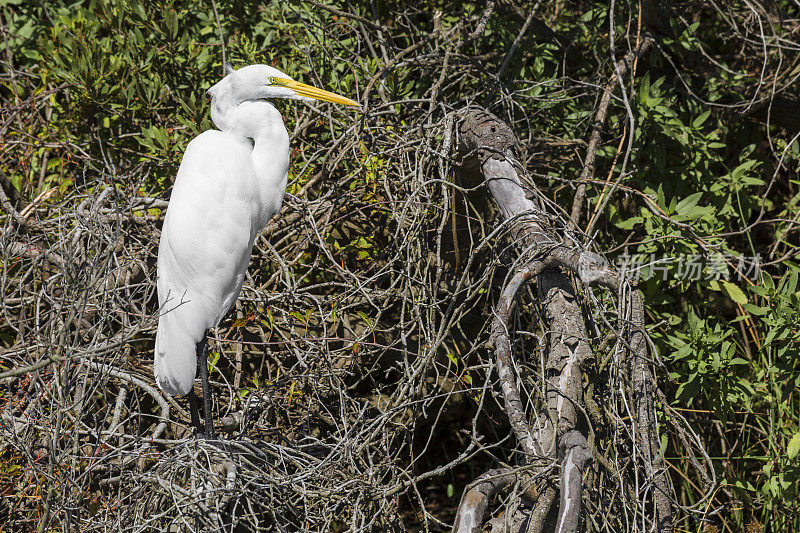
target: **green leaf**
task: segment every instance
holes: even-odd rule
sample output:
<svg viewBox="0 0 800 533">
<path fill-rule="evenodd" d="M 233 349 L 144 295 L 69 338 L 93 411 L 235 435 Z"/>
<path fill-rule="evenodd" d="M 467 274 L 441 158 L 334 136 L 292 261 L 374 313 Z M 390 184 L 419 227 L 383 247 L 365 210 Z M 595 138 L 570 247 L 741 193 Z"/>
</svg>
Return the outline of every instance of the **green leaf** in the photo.
<svg viewBox="0 0 800 533">
<path fill-rule="evenodd" d="M 800 451 L 800 432 L 797 432 L 791 439 L 788 445 L 787 449 L 787 453 L 790 459 L 794 459 Z"/>
<path fill-rule="evenodd" d="M 629 230 L 633 228 L 637 224 L 643 222 L 643 217 L 639 216 L 635 216 L 614 224 L 619 228 L 625 230 Z"/>
<path fill-rule="evenodd" d="M 684 199 L 679 202 L 675 208 L 675 212 L 680 215 L 685 213 L 696 206 L 700 199 L 703 193 L 701 192 L 697 192 Z"/>
<path fill-rule="evenodd" d="M 770 307 L 761 307 L 748 303 L 744 305 L 744 309 L 751 314 L 759 316 L 764 316 L 770 312 Z"/>
<path fill-rule="evenodd" d="M 732 300 L 737 303 L 742 305 L 746 304 L 748 300 L 746 296 L 740 288 L 736 285 L 730 282 L 722 280 L 722 283 L 725 291 Z"/>
<path fill-rule="evenodd" d="M 707 120 L 710 115 L 711 111 L 707 110 L 699 116 L 693 121 L 692 126 L 693 128 L 697 129 Z"/>
<path fill-rule="evenodd" d="M 356 313 L 365 321 L 371 330 L 372 328 L 372 323 L 367 314 L 361 311 L 357 311 Z"/>
<path fill-rule="evenodd" d="M 207 361 L 210 374 L 218 370 L 216 366 L 220 358 L 221 353 L 217 351 L 211 351 L 208 355 Z"/>
</svg>

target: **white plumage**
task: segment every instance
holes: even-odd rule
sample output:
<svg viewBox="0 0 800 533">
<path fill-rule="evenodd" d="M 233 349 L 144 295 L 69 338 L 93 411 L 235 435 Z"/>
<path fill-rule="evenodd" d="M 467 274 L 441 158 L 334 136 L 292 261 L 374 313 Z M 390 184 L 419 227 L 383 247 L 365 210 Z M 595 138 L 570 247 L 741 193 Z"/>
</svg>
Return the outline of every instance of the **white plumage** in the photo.
<svg viewBox="0 0 800 533">
<path fill-rule="evenodd" d="M 211 116 L 218 129 L 204 132 L 188 144 L 179 169 L 163 225 L 158 253 L 157 282 L 160 311 L 155 347 L 154 373 L 157 384 L 170 395 L 184 395 L 191 392 L 197 365 L 197 347 L 205 338 L 206 330 L 217 325 L 235 302 L 241 290 L 254 241 L 258 233 L 281 208 L 286 188 L 289 159 L 289 138 L 280 114 L 265 98 L 317 99 L 357 106 L 357 102 L 296 82 L 278 70 L 264 65 L 251 65 L 230 73 L 207 92 L 212 97 Z"/>
<path fill-rule="evenodd" d="M 246 139 L 230 132 L 208 131 L 197 137 L 188 146 L 179 170 L 162 231 L 158 256 L 158 290 L 161 313 L 156 340 L 155 376 L 160 387 L 172 395 L 186 395 L 191 388 L 196 368 L 195 345 L 201 341 L 206 330 L 217 325 L 233 304 L 240 292 L 256 235 L 280 208 L 286 188 L 288 164 L 288 135 L 281 122 L 279 127 L 267 128 L 253 137 L 255 141 L 252 148 Z M 248 102 L 238 107 L 245 107 L 256 117 L 278 115 L 274 107 L 266 102 Z"/>
</svg>

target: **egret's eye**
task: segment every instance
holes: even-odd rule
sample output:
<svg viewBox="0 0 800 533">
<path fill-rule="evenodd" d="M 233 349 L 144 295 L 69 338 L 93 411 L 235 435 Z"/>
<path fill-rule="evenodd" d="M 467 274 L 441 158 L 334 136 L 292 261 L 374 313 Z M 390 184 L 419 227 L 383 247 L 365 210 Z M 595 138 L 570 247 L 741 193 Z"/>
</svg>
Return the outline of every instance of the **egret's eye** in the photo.
<svg viewBox="0 0 800 533">
<path fill-rule="evenodd" d="M 269 84 L 272 85 L 276 84 L 276 78 L 274 77 L 269 77 Z"/>
</svg>

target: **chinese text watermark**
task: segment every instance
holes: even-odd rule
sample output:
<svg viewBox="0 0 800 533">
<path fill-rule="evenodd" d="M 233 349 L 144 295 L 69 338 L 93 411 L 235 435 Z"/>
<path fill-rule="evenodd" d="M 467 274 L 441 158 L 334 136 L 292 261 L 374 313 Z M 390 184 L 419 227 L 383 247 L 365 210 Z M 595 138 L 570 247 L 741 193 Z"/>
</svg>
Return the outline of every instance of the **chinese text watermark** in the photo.
<svg viewBox="0 0 800 533">
<path fill-rule="evenodd" d="M 630 255 L 626 254 L 619 255 L 613 263 L 620 272 L 633 282 L 644 281 L 660 276 L 661 280 L 666 280 L 670 277 L 687 281 L 708 280 L 733 279 L 739 280 L 745 278 L 756 280 L 759 278 L 761 261 L 760 254 L 750 257 L 738 256 L 723 254 L 716 254 L 712 256 L 697 254 L 683 254 L 676 256 L 658 256 L 654 254 L 636 254 Z"/>
</svg>

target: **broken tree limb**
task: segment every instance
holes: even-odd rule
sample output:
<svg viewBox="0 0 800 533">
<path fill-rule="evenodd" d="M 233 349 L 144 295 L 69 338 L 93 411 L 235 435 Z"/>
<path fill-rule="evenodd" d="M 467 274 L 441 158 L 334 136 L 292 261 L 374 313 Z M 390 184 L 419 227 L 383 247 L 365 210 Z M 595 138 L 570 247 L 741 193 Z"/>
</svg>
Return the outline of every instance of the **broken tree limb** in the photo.
<svg viewBox="0 0 800 533">
<path fill-rule="evenodd" d="M 528 466 L 559 463 L 562 473 L 558 489 L 560 494 L 559 531 L 576 531 L 580 522 L 582 479 L 585 467 L 591 457 L 583 425 L 590 423 L 583 418 L 583 367 L 594 358 L 584 319 L 575 296 L 576 292 L 570 274 L 577 275 L 584 283 L 601 285 L 617 294 L 620 310 L 628 311 L 622 327 L 628 335 L 620 341 L 629 363 L 629 375 L 635 392 L 634 407 L 637 460 L 645 466 L 645 489 L 632 504 L 643 510 L 645 498 L 653 502 L 652 522 L 656 531 L 672 532 L 671 486 L 660 454 L 653 379 L 644 328 L 643 304 L 639 293 L 630 289 L 626 281 L 597 255 L 582 249 L 578 242 L 537 197 L 535 187 L 527 181 L 527 174 L 517 158 L 516 139 L 509 127 L 488 111 L 478 108 L 469 108 L 460 113 L 459 167 L 466 181 L 483 180 L 501 212 L 512 238 L 531 259 L 513 272 L 498 301 L 492 327 L 492 337 L 505 409 Z M 517 294 L 526 281 L 536 279 L 539 299 L 546 309 L 545 408 L 536 413 L 526 413 L 513 363 L 513 353 L 509 328 Z M 469 516 L 470 527 L 480 527 L 491 497 L 502 487 L 493 487 L 494 491 L 482 491 L 481 505 L 474 505 L 474 494 L 466 490 L 460 506 L 455 531 L 463 531 L 464 517 Z M 554 495 L 543 491 L 532 503 L 535 513 L 531 513 L 529 530 L 542 531 Z"/>
<path fill-rule="evenodd" d="M 458 510 L 453 529 L 454 533 L 481 533 L 484 515 L 491 499 L 496 493 L 514 483 L 517 477 L 513 469 L 509 468 L 488 471 L 480 476 L 477 480 L 466 488 Z"/>
<path fill-rule="evenodd" d="M 672 492 L 665 461 L 661 454 L 654 395 L 655 385 L 650 368 L 650 364 L 643 326 L 644 318 L 644 310 L 641 296 L 631 300 L 631 324 L 632 322 L 630 361 L 632 368 L 634 403 L 638 422 L 637 429 L 639 444 L 644 448 L 645 470 L 647 477 L 647 485 L 652 484 L 654 493 L 656 532 L 672 531 L 672 519 L 671 506 Z"/>
<path fill-rule="evenodd" d="M 518 442 L 529 457 L 542 456 L 543 452 L 541 442 L 533 438 L 530 426 L 527 420 L 523 403 L 518 390 L 512 362 L 512 349 L 507 329 L 509 318 L 514 306 L 516 295 L 520 287 L 532 276 L 533 272 L 532 268 L 522 268 L 506 286 L 497 305 L 492 330 L 492 336 L 496 354 L 496 362 L 503 395 L 505 409 Z"/>
<path fill-rule="evenodd" d="M 591 455 L 586 438 L 579 431 L 571 430 L 563 436 L 559 444 L 563 458 L 561 468 L 561 494 L 558 524 L 556 529 L 557 533 L 575 533 L 579 529 L 581 504 L 582 482 L 585 464 L 591 459 Z"/>
</svg>

